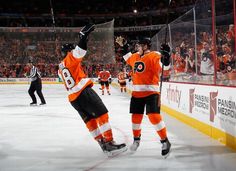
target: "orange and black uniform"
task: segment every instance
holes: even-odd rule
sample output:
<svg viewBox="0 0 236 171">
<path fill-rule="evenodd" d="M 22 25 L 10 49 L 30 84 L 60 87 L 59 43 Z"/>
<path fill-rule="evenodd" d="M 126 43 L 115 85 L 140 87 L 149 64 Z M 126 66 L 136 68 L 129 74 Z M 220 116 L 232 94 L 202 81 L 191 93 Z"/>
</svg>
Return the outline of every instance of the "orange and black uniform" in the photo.
<svg viewBox="0 0 236 171">
<path fill-rule="evenodd" d="M 68 93 L 68 98 L 73 107 L 77 110 L 80 115 L 85 123 L 90 133 L 91 133 L 95 140 L 105 139 L 107 141 L 112 141 L 113 139 L 111 127 L 109 123 L 108 113 L 107 109 L 100 98 L 94 90 L 92 89 L 93 83 L 90 78 L 87 78 L 81 66 L 81 62 L 87 51 L 82 49 L 77 45 L 72 51 L 68 52 L 66 56 L 63 61 L 59 65 L 59 75 L 64 82 L 65 87 Z"/>
<path fill-rule="evenodd" d="M 106 88 L 108 94 L 110 95 L 109 83 L 111 80 L 111 75 L 109 71 L 103 70 L 104 71 L 100 71 L 98 75 L 98 79 L 101 85 L 102 91 L 102 95 L 104 95 L 104 89 Z"/>
<path fill-rule="evenodd" d="M 146 108 L 146 112 L 150 121 L 153 125 L 156 131 L 159 135 L 162 140 L 167 138 L 166 128 L 164 123 L 160 114 L 160 105 L 159 82 L 162 65 L 161 60 L 161 55 L 159 52 L 151 51 L 142 56 L 138 53 L 128 53 L 125 55 L 123 57 L 127 64 L 131 66 L 133 71 L 132 78 L 133 84 L 132 95 L 130 105 L 130 113 L 132 113 L 132 124 L 133 134 L 134 138 L 139 138 L 141 135 L 141 124 L 143 117 L 145 106 Z"/>
<path fill-rule="evenodd" d="M 126 92 L 126 79 L 128 74 L 124 71 L 120 71 L 122 72 L 119 72 L 117 78 L 118 78 L 118 82 L 120 85 L 120 89 L 122 93 L 123 91 Z"/>
</svg>

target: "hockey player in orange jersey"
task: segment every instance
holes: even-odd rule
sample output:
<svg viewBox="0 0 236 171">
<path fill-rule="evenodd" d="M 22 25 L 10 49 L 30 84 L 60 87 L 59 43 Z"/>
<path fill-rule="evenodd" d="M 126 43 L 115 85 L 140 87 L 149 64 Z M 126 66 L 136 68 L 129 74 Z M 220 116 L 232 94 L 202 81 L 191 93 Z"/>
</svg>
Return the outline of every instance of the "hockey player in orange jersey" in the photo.
<svg viewBox="0 0 236 171">
<path fill-rule="evenodd" d="M 81 64 L 81 62 L 87 51 L 87 46 L 88 36 L 94 29 L 94 24 L 89 24 L 82 28 L 79 34 L 80 39 L 77 45 L 70 44 L 66 44 L 62 46 L 61 53 L 64 58 L 59 65 L 59 75 L 64 82 L 65 87 L 68 93 L 68 97 L 71 104 L 78 112 L 85 123 L 89 131 L 93 137 L 99 144 L 104 152 L 109 156 L 125 151 L 127 149 L 125 144 L 116 144 L 113 139 L 112 129 L 109 122 L 109 118 L 108 111 L 104 104 L 96 92 L 92 89 L 93 83 L 89 77 L 88 79 L 83 70 Z"/>
<path fill-rule="evenodd" d="M 111 75 L 109 71 L 105 70 L 105 68 L 103 68 L 103 70 L 99 72 L 98 76 L 98 80 L 101 85 L 102 93 L 103 96 L 104 94 L 104 90 L 106 87 L 107 93 L 108 95 L 112 95 L 110 93 L 109 83 L 111 83 Z"/>
<path fill-rule="evenodd" d="M 120 91 L 122 92 L 126 92 L 127 91 L 126 88 L 126 79 L 128 74 L 127 73 L 124 67 L 123 71 L 121 68 L 121 70 L 118 74 L 117 79 L 118 77 L 118 82 L 120 85 Z"/>
<path fill-rule="evenodd" d="M 131 65 L 133 72 L 132 78 L 133 84 L 132 95 L 130 105 L 130 113 L 132 113 L 132 126 L 134 141 L 130 148 L 131 151 L 136 151 L 140 144 L 141 136 L 141 124 L 143 117 L 145 106 L 146 108 L 146 113 L 151 123 L 154 127 L 156 132 L 159 136 L 162 144 L 162 149 L 161 154 L 165 159 L 169 154 L 171 145 L 167 137 L 167 132 L 165 124 L 160 114 L 160 101 L 159 84 L 159 80 L 162 68 L 162 63 L 166 66 L 168 66 L 170 62 L 170 47 L 164 43 L 161 47 L 161 52 L 152 51 L 150 50 L 151 44 L 150 38 L 144 38 L 140 39 L 139 44 L 138 52 L 132 54 L 129 50 L 128 44 L 123 37 L 119 37 L 115 40 L 119 45 L 123 47 L 124 56 L 123 57 L 127 64 Z"/>
</svg>

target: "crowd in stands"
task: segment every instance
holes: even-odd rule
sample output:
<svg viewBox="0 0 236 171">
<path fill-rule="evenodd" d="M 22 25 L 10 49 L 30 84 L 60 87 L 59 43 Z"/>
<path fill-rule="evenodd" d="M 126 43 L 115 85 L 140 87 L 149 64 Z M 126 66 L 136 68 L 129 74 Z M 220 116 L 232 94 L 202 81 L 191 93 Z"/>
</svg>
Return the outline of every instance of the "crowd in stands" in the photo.
<svg viewBox="0 0 236 171">
<path fill-rule="evenodd" d="M 58 37 L 54 42 L 48 37 L 44 40 L 38 40 L 27 38 L 23 39 L 15 37 L 13 38 L 2 34 L 0 37 L 0 77 L 11 78 L 24 77 L 24 74 L 29 71 L 27 64 L 29 60 L 32 60 L 39 69 L 42 77 L 57 77 L 58 64 L 61 59 L 60 52 L 60 48 L 63 43 L 58 41 Z M 119 68 L 123 66 L 121 59 L 121 57 L 115 59 L 114 49 L 112 45 L 115 43 L 108 40 L 98 41 L 92 39 L 89 42 L 89 49 L 88 54 L 85 58 L 83 65 L 85 71 L 89 77 L 97 77 L 98 72 L 104 68 L 110 71 L 112 75 L 115 77 Z"/>
<path fill-rule="evenodd" d="M 234 25 L 231 24 L 226 27 L 219 27 L 216 37 L 217 37 L 216 60 L 214 62 L 212 35 L 210 32 L 198 32 L 198 42 L 197 49 L 195 49 L 193 38 L 194 34 L 186 34 L 186 32 L 175 32 L 175 40 L 179 40 L 174 42 L 173 42 L 171 75 L 173 82 L 179 76 L 184 76 L 184 79 L 192 81 L 190 78 L 196 78 L 196 76 L 202 76 L 202 81 L 204 76 L 213 76 L 216 67 L 218 79 L 227 79 L 224 77 L 234 77 L 236 73 L 235 37 L 234 29 Z M 36 41 L 28 38 L 26 39 L 8 38 L 4 35 L 0 35 L 0 40 L 0 77 L 9 77 L 13 78 L 20 77 L 24 77 L 24 75 L 29 69 L 26 65 L 29 59 L 33 59 L 37 66 L 41 72 L 42 77 L 57 77 L 57 70 L 60 59 L 60 48 L 61 44 L 58 40 L 59 38 L 54 41 L 47 37 L 46 41 Z M 116 43 L 105 40 L 103 44 L 92 39 L 90 46 L 92 50 L 85 61 L 83 66 L 85 71 L 89 77 L 97 77 L 99 71 L 100 71 L 104 68 L 110 71 L 113 77 L 116 77 L 120 69 L 124 67 L 124 63 L 120 47 Z M 114 44 L 115 54 L 111 52 L 107 51 L 108 47 Z M 207 80 L 208 82 L 210 77 L 206 77 Z M 236 78 L 227 78 L 231 80 Z M 233 76 L 229 73 L 234 73 Z"/>
<path fill-rule="evenodd" d="M 197 22 L 197 32 L 193 33 L 193 25 L 189 28 L 186 26 L 178 28 L 172 28 L 172 42 L 170 42 L 172 49 L 172 65 L 169 71 L 166 75 L 166 80 L 177 81 L 198 82 L 204 81 L 208 83 L 212 83 L 216 73 L 218 84 L 228 84 L 227 80 L 236 80 L 235 24 L 232 19 L 233 13 L 229 11 L 225 11 L 221 8 L 217 10 L 217 14 L 224 16 L 224 14 L 228 14 L 232 17 L 225 16 L 227 23 L 221 19 L 221 25 L 217 22 L 216 29 L 216 46 L 214 46 L 211 24 L 211 20 L 203 20 L 201 24 Z M 43 77 L 57 77 L 57 65 L 60 60 L 60 47 L 64 42 L 69 40 L 75 42 L 78 36 L 73 35 L 69 36 L 67 40 L 61 35 L 41 33 L 34 33 L 31 35 L 23 37 L 17 37 L 16 33 L 8 33 L 0 32 L 0 77 L 24 77 L 24 73 L 28 71 L 27 62 L 32 58 L 38 67 Z M 121 8 L 116 4 L 122 2 L 113 0 L 105 6 L 93 5 L 89 2 L 85 1 L 75 1 L 86 8 L 78 9 L 71 8 L 73 0 L 69 0 L 63 7 L 68 6 L 65 8 L 60 8 L 61 1 L 60 0 L 54 5 L 57 26 L 67 27 L 84 25 L 88 17 L 95 18 L 100 16 L 109 19 L 115 14 L 115 27 L 120 26 L 129 26 L 129 24 L 133 26 L 151 25 L 154 23 L 165 23 L 166 17 L 163 17 L 166 9 L 164 0 L 158 1 L 158 5 L 149 5 L 157 2 L 154 0 L 143 1 L 142 6 L 134 6 L 135 4 L 127 4 L 129 8 Z M 111 38 L 102 40 L 101 36 L 99 41 L 92 39 L 89 49 L 89 53 L 85 59 L 83 66 L 85 71 L 89 77 L 97 77 L 98 72 L 104 68 L 110 71 L 112 77 L 116 77 L 119 70 L 124 67 L 124 61 L 122 57 L 121 48 L 115 44 Z M 0 26 L 20 27 L 29 26 L 35 27 L 42 26 L 52 26 L 52 17 L 44 4 L 44 9 L 39 6 L 43 4 L 38 0 L 34 0 L 37 5 L 32 8 L 27 5 L 23 8 L 16 8 L 20 11 L 13 11 L 16 7 L 23 4 L 15 2 L 13 6 L 8 6 L 7 3 L 0 7 L 1 11 L 0 16 Z M 172 13 L 181 9 L 183 13 L 185 11 L 181 8 L 187 9 L 188 5 L 193 5 L 196 0 L 172 0 L 171 7 Z M 207 10 L 206 13 L 200 12 L 200 16 L 204 19 L 212 15 Z M 137 16 L 131 12 L 133 7 L 137 8 L 141 13 Z M 216 8 L 231 4 L 223 0 L 216 7 Z M 34 17 L 40 13 L 46 13 L 40 17 Z M 3 17 L 10 14 L 16 17 Z M 201 9 L 208 7 L 201 4 Z M 146 11 L 151 17 L 147 19 Z M 208 2 L 205 0 L 197 0 L 200 2 Z M 84 13 L 91 14 L 83 17 Z M 126 39 L 133 35 L 126 35 Z M 233 10 L 230 6 L 227 10 Z M 96 14 L 90 13 L 96 10 Z M 134 32 L 134 35 L 140 33 Z M 116 15 L 119 13 L 123 15 Z M 180 26 L 182 24 L 180 19 Z M 154 11 L 155 15 L 151 12 Z M 163 13 L 157 13 L 163 11 Z"/>
<path fill-rule="evenodd" d="M 206 31 L 199 32 L 197 38 L 198 38 L 196 48 L 194 45 L 194 34 L 190 34 L 178 32 L 178 34 L 175 34 L 175 40 L 182 40 L 182 42 L 174 43 L 172 57 L 172 62 L 173 66 L 172 71 L 172 81 L 180 81 L 193 82 L 193 81 L 205 83 L 214 83 L 213 77 L 216 69 L 217 82 L 220 84 L 222 83 L 225 84 L 224 80 L 236 80 L 236 57 L 234 25 L 230 24 L 229 26 L 218 27 L 216 37 L 216 49 L 215 47 L 216 58 L 214 58 L 214 48 L 212 38 L 212 34 L 209 32 L 204 32 Z"/>
</svg>

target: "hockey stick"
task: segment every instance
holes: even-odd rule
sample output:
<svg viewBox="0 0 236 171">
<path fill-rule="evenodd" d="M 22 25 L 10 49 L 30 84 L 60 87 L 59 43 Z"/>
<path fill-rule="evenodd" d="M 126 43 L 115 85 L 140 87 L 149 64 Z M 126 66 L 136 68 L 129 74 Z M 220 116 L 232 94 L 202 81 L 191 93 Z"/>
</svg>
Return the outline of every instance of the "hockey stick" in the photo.
<svg viewBox="0 0 236 171">
<path fill-rule="evenodd" d="M 168 7 L 167 7 L 166 22 L 165 38 L 164 44 L 166 44 L 167 40 L 168 25 L 169 19 L 169 9 L 171 2 L 171 0 L 169 0 Z M 163 74 L 164 72 L 164 64 L 162 63 L 161 77 L 160 86 L 160 95 L 162 91 Z"/>
<path fill-rule="evenodd" d="M 53 4 L 52 0 L 50 0 L 50 10 L 52 21 L 52 26 L 53 28 L 54 40 L 56 46 L 57 35 L 56 32 L 56 25 L 54 11 Z M 58 56 L 57 59 L 58 61 L 56 62 L 60 62 L 60 60 Z"/>
<path fill-rule="evenodd" d="M 55 19 L 53 5 L 52 0 L 50 0 L 50 9 L 52 20 L 52 24 L 54 25 L 52 25 L 55 33 Z"/>
</svg>

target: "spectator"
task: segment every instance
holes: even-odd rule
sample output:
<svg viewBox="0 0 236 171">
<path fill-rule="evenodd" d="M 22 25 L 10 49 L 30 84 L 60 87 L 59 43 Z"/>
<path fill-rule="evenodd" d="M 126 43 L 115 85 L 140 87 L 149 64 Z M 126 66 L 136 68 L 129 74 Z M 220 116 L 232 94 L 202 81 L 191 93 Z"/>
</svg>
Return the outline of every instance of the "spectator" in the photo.
<svg viewBox="0 0 236 171">
<path fill-rule="evenodd" d="M 200 73 L 203 75 L 213 75 L 214 73 L 214 67 L 213 56 L 211 52 L 210 46 L 208 42 L 203 42 L 203 47 L 200 51 L 200 56 L 201 60 L 200 67 Z"/>
</svg>

